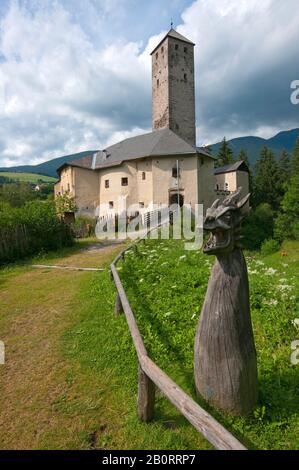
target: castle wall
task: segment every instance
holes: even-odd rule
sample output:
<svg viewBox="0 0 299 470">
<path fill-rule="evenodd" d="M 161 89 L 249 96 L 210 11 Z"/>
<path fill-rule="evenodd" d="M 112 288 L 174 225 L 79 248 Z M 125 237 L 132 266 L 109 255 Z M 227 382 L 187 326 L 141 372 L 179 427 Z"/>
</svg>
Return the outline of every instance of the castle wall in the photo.
<svg viewBox="0 0 299 470">
<path fill-rule="evenodd" d="M 75 200 L 76 204 L 78 208 L 78 215 L 88 215 L 94 217 L 96 209 L 99 203 L 99 198 L 98 177 L 97 173 L 91 170 L 81 168 L 73 167 L 74 192 Z"/>
<path fill-rule="evenodd" d="M 198 203 L 203 204 L 204 214 L 206 209 L 211 205 L 215 198 L 214 185 L 215 187 L 214 164 L 214 160 L 208 157 L 203 157 L 201 156 L 198 160 Z"/>
<path fill-rule="evenodd" d="M 153 194 L 153 202 L 157 204 L 169 204 L 171 195 L 177 194 L 178 188 L 184 199 L 184 203 L 190 203 L 193 207 L 198 200 L 198 189 L 197 159 L 197 155 L 185 157 L 179 156 L 177 158 L 172 156 L 152 159 Z M 179 181 L 179 188 L 177 182 L 177 178 L 172 176 L 172 168 L 177 168 L 177 159 L 179 163 L 180 176 Z"/>
</svg>

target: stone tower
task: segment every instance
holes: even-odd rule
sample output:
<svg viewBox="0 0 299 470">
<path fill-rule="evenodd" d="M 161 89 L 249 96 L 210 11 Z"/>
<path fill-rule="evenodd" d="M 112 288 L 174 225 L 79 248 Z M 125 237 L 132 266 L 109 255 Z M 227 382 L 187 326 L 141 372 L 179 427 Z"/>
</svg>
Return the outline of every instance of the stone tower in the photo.
<svg viewBox="0 0 299 470">
<path fill-rule="evenodd" d="M 156 130 L 168 128 L 192 145 L 196 146 L 195 115 L 194 63 L 194 44 L 189 40 L 177 32 L 172 28 L 151 53 L 152 59 L 152 129 Z"/>
</svg>

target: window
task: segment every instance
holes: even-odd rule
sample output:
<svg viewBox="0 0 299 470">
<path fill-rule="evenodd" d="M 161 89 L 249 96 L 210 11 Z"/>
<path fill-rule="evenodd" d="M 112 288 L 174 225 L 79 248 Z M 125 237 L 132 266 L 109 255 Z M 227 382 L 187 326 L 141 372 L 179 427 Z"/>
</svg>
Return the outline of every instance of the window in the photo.
<svg viewBox="0 0 299 470">
<path fill-rule="evenodd" d="M 124 186 L 128 186 L 128 178 L 126 177 L 122 177 L 121 180 L 121 185 Z"/>
<path fill-rule="evenodd" d="M 156 59 L 158 59 L 158 51 L 156 54 Z"/>
<path fill-rule="evenodd" d="M 216 188 L 215 188 L 217 192 L 219 189 L 219 184 L 216 184 Z"/>
<path fill-rule="evenodd" d="M 163 45 L 161 49 L 162 55 L 164 51 L 164 49 Z"/>
<path fill-rule="evenodd" d="M 179 126 L 176 122 L 175 127 L 177 131 L 179 130 Z"/>
<path fill-rule="evenodd" d="M 105 188 L 109 188 L 109 180 L 107 180 L 109 179 L 105 180 Z"/>
<path fill-rule="evenodd" d="M 187 75 L 188 74 L 184 73 L 184 80 L 186 83 L 187 79 Z"/>
<path fill-rule="evenodd" d="M 113 209 L 114 205 L 114 202 L 113 201 L 109 201 L 109 209 Z"/>
<path fill-rule="evenodd" d="M 225 189 L 227 192 L 228 188 L 228 183 L 225 183 Z"/>
<path fill-rule="evenodd" d="M 184 53 L 187 53 L 188 51 L 187 47 L 184 47 Z"/>
<path fill-rule="evenodd" d="M 68 182 L 67 187 L 68 188 L 67 191 L 70 192 L 70 184 Z"/>
<path fill-rule="evenodd" d="M 144 202 L 139 202 L 139 206 L 140 208 L 144 208 Z"/>
<path fill-rule="evenodd" d="M 178 44 L 175 44 L 175 50 L 178 50 L 178 46 L 179 48 Z"/>
<path fill-rule="evenodd" d="M 178 177 L 178 173 L 177 169 L 178 171 L 177 167 L 173 167 L 172 170 L 172 176 L 173 178 L 177 178 Z"/>
<path fill-rule="evenodd" d="M 159 87 L 159 79 L 157 79 L 157 87 Z"/>
<path fill-rule="evenodd" d="M 144 170 L 142 173 L 142 180 L 145 180 L 146 178 L 146 173 Z"/>
</svg>

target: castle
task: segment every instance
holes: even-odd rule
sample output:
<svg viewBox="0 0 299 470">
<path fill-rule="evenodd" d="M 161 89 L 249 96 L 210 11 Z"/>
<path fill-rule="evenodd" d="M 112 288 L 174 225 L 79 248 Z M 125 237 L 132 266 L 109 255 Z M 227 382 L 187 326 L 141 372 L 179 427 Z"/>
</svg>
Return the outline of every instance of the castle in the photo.
<svg viewBox="0 0 299 470">
<path fill-rule="evenodd" d="M 218 176 L 214 174 L 214 157 L 203 148 L 196 147 L 194 56 L 194 43 L 172 28 L 151 53 L 152 61 L 152 132 L 124 140 L 81 159 L 66 163 L 58 169 L 59 179 L 55 186 L 55 196 L 67 193 L 74 196 L 79 214 L 95 216 L 97 207 L 101 205 L 99 216 L 113 215 L 120 212 L 119 200 L 121 196 L 125 197 L 127 206 L 134 204 L 143 212 L 150 211 L 153 204 L 189 203 L 193 207 L 198 203 L 204 204 L 204 209 L 210 205 L 215 198 L 215 191 L 222 194 L 235 190 L 238 185 L 237 176 L 237 169 L 226 168 L 224 172 L 218 171 Z"/>
</svg>

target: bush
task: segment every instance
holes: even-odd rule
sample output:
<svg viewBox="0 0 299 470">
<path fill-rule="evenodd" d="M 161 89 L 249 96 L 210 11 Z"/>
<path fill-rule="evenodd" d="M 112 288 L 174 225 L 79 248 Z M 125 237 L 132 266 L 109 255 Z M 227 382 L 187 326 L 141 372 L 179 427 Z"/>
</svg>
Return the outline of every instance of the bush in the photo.
<svg viewBox="0 0 299 470">
<path fill-rule="evenodd" d="M 76 217 L 75 222 L 72 226 L 73 231 L 76 237 L 78 238 L 82 238 L 95 235 L 96 219 L 88 216 L 85 216 L 81 215 Z"/>
<path fill-rule="evenodd" d="M 70 228 L 59 219 L 56 213 L 55 204 L 50 201 L 34 201 L 26 203 L 22 208 L 13 208 L 7 204 L 0 204 L 0 263 L 8 262 L 44 251 L 52 250 L 71 245 L 73 240 Z"/>
<path fill-rule="evenodd" d="M 244 240 L 243 243 L 245 248 L 251 250 L 256 250 L 260 249 L 261 245 L 264 241 L 273 237 L 274 220 L 274 213 L 269 204 L 265 203 L 259 205 L 255 210 L 251 212 L 247 219 L 244 222 L 242 232 L 244 236 Z"/>
<path fill-rule="evenodd" d="M 278 251 L 280 247 L 280 243 L 276 240 L 272 239 L 268 239 L 263 242 L 261 246 L 261 252 L 262 256 L 266 256 L 274 253 Z"/>
</svg>

